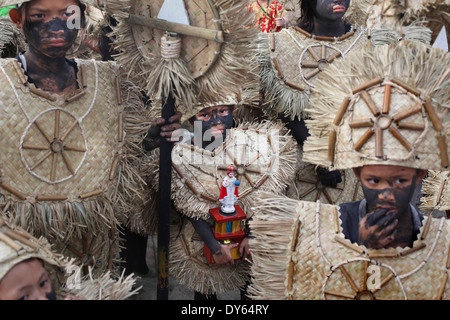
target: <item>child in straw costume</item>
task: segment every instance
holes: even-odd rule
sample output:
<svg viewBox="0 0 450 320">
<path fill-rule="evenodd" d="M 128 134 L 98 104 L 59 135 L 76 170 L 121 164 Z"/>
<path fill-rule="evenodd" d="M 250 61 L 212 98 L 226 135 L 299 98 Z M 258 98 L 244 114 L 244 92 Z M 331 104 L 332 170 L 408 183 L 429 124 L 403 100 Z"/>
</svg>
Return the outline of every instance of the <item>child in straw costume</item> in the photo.
<svg viewBox="0 0 450 320">
<path fill-rule="evenodd" d="M 362 201 L 343 204 L 336 206 L 263 195 L 254 209 L 256 213 L 250 225 L 254 239 L 250 241 L 253 259 L 251 297 L 265 299 L 449 299 L 449 239 L 450 226 L 447 219 L 424 216 L 410 204 L 413 190 L 428 170 L 441 170 L 448 167 L 450 142 L 448 134 L 449 120 L 449 75 L 445 67 L 450 61 L 447 53 L 416 42 L 404 41 L 395 45 L 381 46 L 360 52 L 326 70 L 316 83 L 319 90 L 311 96 L 314 109 L 310 109 L 313 120 L 307 122 L 311 135 L 304 144 L 304 160 L 334 169 L 354 169 L 363 186 L 364 197 Z M 266 262 L 268 247 L 275 253 L 271 262 Z M 267 273 L 279 275 L 267 282 Z"/>
<path fill-rule="evenodd" d="M 74 259 L 70 259 L 53 251 L 48 241 L 44 238 L 37 239 L 22 229 L 0 219 L 0 300 L 121 300 L 125 300 L 136 294 L 139 289 L 133 289 L 136 279 L 131 276 L 127 277 L 112 278 L 109 271 L 95 278 L 91 273 L 86 277 L 81 277 L 80 266 L 74 265 Z"/>
<path fill-rule="evenodd" d="M 86 272 L 88 265 L 95 266 L 94 272 L 113 269 L 118 247 L 119 236 L 117 226 L 142 202 L 142 181 L 137 174 L 134 163 L 141 151 L 135 145 L 140 144 L 150 125 L 145 121 L 146 113 L 138 92 L 131 83 L 120 80 L 121 69 L 113 62 L 65 58 L 77 37 L 79 30 L 84 24 L 84 10 L 89 1 L 66 0 L 51 1 L 47 0 L 10 1 L 2 0 L 0 6 L 18 5 L 9 11 L 10 18 L 23 33 L 29 46 L 15 58 L 0 59 L 1 102 L 0 134 L 3 138 L 0 159 L 0 204 L 2 213 L 36 236 L 44 236 L 53 242 L 57 248 L 77 257 L 84 265 Z"/>
<path fill-rule="evenodd" d="M 233 95 L 228 100 L 209 105 L 200 105 L 190 114 L 183 115 L 182 123 L 190 123 L 194 128 L 194 132 L 184 131 L 185 140 L 175 145 L 173 152 L 172 197 L 175 208 L 181 215 L 181 223 L 177 226 L 173 226 L 171 233 L 170 260 L 170 272 L 179 283 L 194 291 L 194 299 L 217 299 L 221 293 L 244 287 L 249 278 L 249 262 L 251 250 L 248 246 L 248 234 L 240 244 L 224 244 L 215 239 L 211 228 L 213 220 L 209 210 L 221 206 L 219 199 L 223 179 L 226 175 L 229 165 L 233 164 L 236 169 L 236 178 L 240 181 L 239 194 L 237 202 L 246 214 L 248 222 L 252 215 L 251 207 L 258 195 L 256 191 L 263 190 L 275 193 L 282 193 L 293 176 L 295 159 L 295 142 L 280 123 L 247 123 L 236 125 L 232 113 L 239 105 L 239 101 Z M 157 153 L 154 157 L 150 157 L 146 175 L 156 190 L 158 182 L 158 166 L 154 160 L 158 158 Z M 204 255 L 205 244 L 212 254 L 215 263 L 210 264 Z M 240 259 L 236 260 L 232 257 L 231 250 L 239 248 Z"/>
</svg>

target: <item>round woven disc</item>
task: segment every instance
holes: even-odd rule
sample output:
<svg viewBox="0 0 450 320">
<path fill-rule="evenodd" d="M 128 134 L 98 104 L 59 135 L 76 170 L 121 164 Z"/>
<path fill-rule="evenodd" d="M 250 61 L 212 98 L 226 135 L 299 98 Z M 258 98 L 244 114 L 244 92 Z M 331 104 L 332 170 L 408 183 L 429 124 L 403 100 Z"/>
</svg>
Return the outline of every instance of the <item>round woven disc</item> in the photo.
<svg viewBox="0 0 450 320">
<path fill-rule="evenodd" d="M 181 58 L 187 63 L 192 76 L 197 78 L 205 74 L 214 63 L 217 57 L 217 52 L 220 52 L 220 45 L 218 42 L 189 36 L 181 36 L 182 38 Z M 217 21 L 218 17 L 214 14 L 214 10 L 207 0 L 184 0 L 185 4 L 191 26 L 199 27 L 209 29 L 217 30 L 221 27 Z M 154 56 L 160 49 L 161 38 L 164 34 L 163 30 L 152 29 L 138 25 L 133 25 L 132 30 L 135 42 L 142 55 L 146 57 Z M 159 11 L 165 0 L 154 0 L 138 1 L 134 0 L 130 12 L 133 14 L 146 17 L 157 18 Z"/>
</svg>

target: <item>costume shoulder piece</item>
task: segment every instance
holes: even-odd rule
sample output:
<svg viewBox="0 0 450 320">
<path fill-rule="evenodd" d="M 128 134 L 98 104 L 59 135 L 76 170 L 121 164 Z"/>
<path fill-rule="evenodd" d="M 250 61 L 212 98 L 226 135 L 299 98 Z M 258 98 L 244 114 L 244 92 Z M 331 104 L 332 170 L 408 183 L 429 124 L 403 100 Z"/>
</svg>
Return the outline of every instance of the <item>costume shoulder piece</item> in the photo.
<svg viewBox="0 0 450 320">
<path fill-rule="evenodd" d="M 228 165 L 233 164 L 236 168 L 236 177 L 240 182 L 238 203 L 248 215 L 259 190 L 270 190 L 276 193 L 283 192 L 294 176 L 296 157 L 295 142 L 280 123 L 265 122 L 261 124 L 247 124 L 231 129 L 226 140 L 212 152 L 190 144 L 179 143 L 175 145 L 172 154 L 173 167 L 172 182 L 172 197 L 175 207 L 183 214 L 189 217 L 208 220 L 210 216 L 209 209 L 216 207 L 219 203 L 219 196 L 223 177 L 227 172 Z M 154 171 L 154 187 L 157 188 L 158 178 Z"/>
<path fill-rule="evenodd" d="M 2 151 L 0 155 L 0 204 L 3 212 L 34 234 L 49 237 L 63 237 L 65 242 L 83 233 L 110 236 L 110 231 L 114 229 L 129 205 L 123 191 L 132 180 L 126 181 L 128 176 L 135 174 L 128 164 L 132 157 L 128 144 L 138 138 L 132 130 L 127 134 L 129 123 L 128 111 L 141 106 L 138 100 L 131 102 L 131 91 L 122 96 L 118 68 L 115 63 L 80 60 L 76 60 L 78 68 L 78 89 L 74 94 L 61 96 L 49 94 L 30 83 L 16 59 L 0 60 L 1 103 L 0 128 Z M 113 210 L 113 202 L 119 210 Z"/>
<path fill-rule="evenodd" d="M 265 192 L 256 202 L 254 215 L 250 225 L 254 238 L 250 241 L 253 262 L 252 269 L 253 282 L 249 290 L 250 296 L 256 299 L 287 299 L 302 300 L 325 299 L 386 299 L 393 300 L 416 299 L 450 299 L 450 287 L 448 286 L 449 240 L 450 225 L 446 219 L 424 218 L 423 225 L 417 239 L 411 248 L 394 248 L 375 250 L 349 242 L 343 234 L 338 206 L 289 199 L 283 196 L 275 196 Z M 276 275 L 271 277 L 271 281 L 267 281 L 267 274 Z"/>
</svg>

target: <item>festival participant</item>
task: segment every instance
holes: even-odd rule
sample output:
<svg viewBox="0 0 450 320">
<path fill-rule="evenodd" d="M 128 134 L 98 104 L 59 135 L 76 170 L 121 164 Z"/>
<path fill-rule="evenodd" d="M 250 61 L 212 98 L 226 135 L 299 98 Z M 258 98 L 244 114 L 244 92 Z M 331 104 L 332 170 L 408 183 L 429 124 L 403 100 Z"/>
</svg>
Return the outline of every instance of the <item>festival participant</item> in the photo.
<svg viewBox="0 0 450 320">
<path fill-rule="evenodd" d="M 288 27 L 288 17 L 285 13 L 282 5 L 279 1 L 269 0 L 257 0 L 249 4 L 249 11 L 254 13 L 254 26 L 259 28 L 263 32 L 267 33 L 274 32 L 278 32 L 282 29 Z"/>
<path fill-rule="evenodd" d="M 134 211 L 141 198 L 142 187 L 133 163 L 140 152 L 132 147 L 144 137 L 149 127 L 139 94 L 129 82 L 121 80 L 119 66 L 113 62 L 77 59 L 68 59 L 67 55 L 84 25 L 85 6 L 92 3 L 88 1 L 66 0 L 51 1 L 47 0 L 9 1 L 0 1 L 0 6 L 17 5 L 8 12 L 11 20 L 23 33 L 27 41 L 27 48 L 16 57 L 0 60 L 0 73 L 1 93 L 6 98 L 1 100 L 0 133 L 2 137 L 0 200 L 2 215 L 6 215 L 36 236 L 44 236 L 55 244 L 55 249 L 77 257 L 85 267 L 95 266 L 95 272 L 114 269 L 119 240 L 118 223 L 126 220 L 127 213 Z"/>
<path fill-rule="evenodd" d="M 270 266 L 271 275 L 276 268 L 282 269 L 289 265 L 289 273 L 280 273 L 280 280 L 287 284 L 283 291 L 270 292 L 270 284 L 263 284 L 267 270 L 262 256 L 253 256 L 253 274 L 257 274 L 251 293 L 259 298 L 273 296 L 296 299 L 378 299 L 450 299 L 447 284 L 448 260 L 449 248 L 448 238 L 449 226 L 447 219 L 425 216 L 410 203 L 416 187 L 429 170 L 442 170 L 449 167 L 448 111 L 449 93 L 449 75 L 442 66 L 450 62 L 447 52 L 414 41 L 403 41 L 398 44 L 374 47 L 351 55 L 343 63 L 330 66 L 316 81 L 317 91 L 311 97 L 312 108 L 308 109 L 312 118 L 306 122 L 311 135 L 304 144 L 304 161 L 336 169 L 354 169 L 363 189 L 365 199 L 336 206 L 303 201 L 287 200 L 267 195 L 255 208 L 256 212 L 263 211 L 250 225 L 255 240 L 250 242 L 253 251 L 263 252 L 263 248 L 275 245 L 275 249 L 285 247 L 272 259 L 279 262 Z M 269 212 L 280 218 L 265 222 L 264 215 Z M 274 241 L 267 240 L 264 230 L 271 230 Z M 276 234 L 289 234 L 284 240 Z M 271 227 L 280 226 L 276 232 Z"/>
<path fill-rule="evenodd" d="M 82 277 L 81 267 L 73 264 L 74 261 L 55 252 L 45 238 L 37 239 L 24 230 L 0 219 L 0 300 L 121 300 L 125 300 L 137 293 L 138 289 L 133 289 L 136 279 L 131 276 L 124 278 L 114 279 L 109 271 L 97 277 L 91 274 L 87 277 Z"/>
</svg>

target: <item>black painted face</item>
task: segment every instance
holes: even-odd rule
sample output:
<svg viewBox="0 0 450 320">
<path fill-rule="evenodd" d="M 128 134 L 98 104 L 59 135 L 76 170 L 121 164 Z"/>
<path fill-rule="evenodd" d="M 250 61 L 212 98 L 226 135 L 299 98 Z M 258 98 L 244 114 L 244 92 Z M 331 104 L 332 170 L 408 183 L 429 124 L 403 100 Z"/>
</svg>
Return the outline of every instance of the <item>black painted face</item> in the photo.
<svg viewBox="0 0 450 320">
<path fill-rule="evenodd" d="M 379 190 L 380 189 L 372 189 L 364 185 L 364 182 L 362 185 L 364 195 L 367 202 L 367 212 L 369 213 L 383 208 L 396 213 L 398 217 L 409 212 L 409 205 L 414 193 L 417 179 L 417 176 L 414 176 L 410 185 L 401 188 L 397 188 L 391 187 Z"/>
<path fill-rule="evenodd" d="M 57 18 L 55 18 L 47 22 L 26 20 L 23 29 L 25 37 L 29 44 L 30 49 L 52 58 L 65 56 L 67 52 L 73 45 L 78 35 L 78 29 L 69 29 L 67 22 L 68 21 Z"/>
<path fill-rule="evenodd" d="M 214 148 L 219 146 L 226 138 L 227 130 L 232 129 L 234 121 L 233 116 L 232 107 L 228 106 L 219 106 L 205 109 L 200 112 L 196 115 L 196 120 L 201 121 L 202 137 L 202 147 L 208 149 L 207 146 L 212 145 L 210 146 Z M 211 141 L 215 141 L 217 143 L 212 144 Z M 219 141 L 215 140 L 219 139 Z"/>
<path fill-rule="evenodd" d="M 316 5 L 314 11 L 314 15 L 319 18 L 333 20 L 341 19 L 345 14 L 348 9 L 350 4 L 350 0 L 317 0 Z"/>
</svg>

